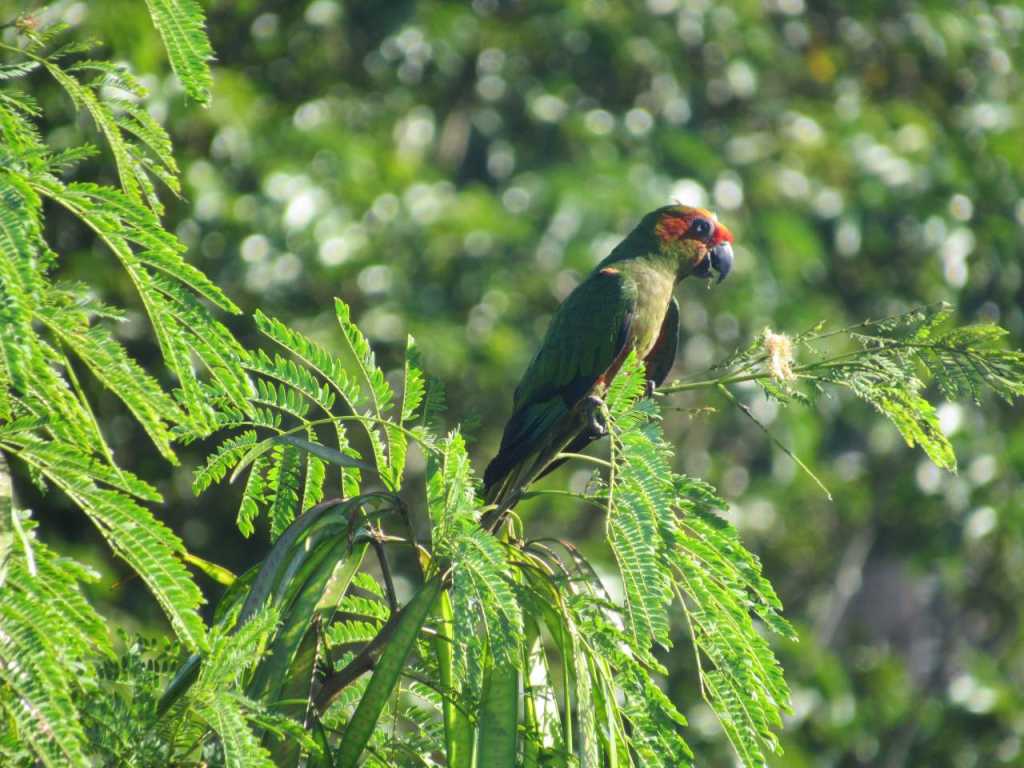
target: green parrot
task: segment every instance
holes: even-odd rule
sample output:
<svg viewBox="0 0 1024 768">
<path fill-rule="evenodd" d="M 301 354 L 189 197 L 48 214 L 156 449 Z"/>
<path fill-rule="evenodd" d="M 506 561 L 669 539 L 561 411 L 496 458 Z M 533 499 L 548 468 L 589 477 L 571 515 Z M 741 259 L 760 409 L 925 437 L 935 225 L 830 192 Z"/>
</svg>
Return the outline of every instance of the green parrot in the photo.
<svg viewBox="0 0 1024 768">
<path fill-rule="evenodd" d="M 649 392 L 664 380 L 673 365 L 678 341 L 679 308 L 672 291 L 677 283 L 688 276 L 709 277 L 714 269 L 720 282 L 727 276 L 733 263 L 732 235 L 709 210 L 678 205 L 665 206 L 647 214 L 630 234 L 574 289 L 554 314 L 544 340 L 514 392 L 513 412 L 504 430 L 499 452 L 484 471 L 485 501 L 496 506 L 496 514 L 488 515 L 483 524 L 488 526 L 516 503 L 526 486 L 559 464 L 558 453 L 575 453 L 607 432 L 601 414 L 602 396 L 632 348 L 645 361 Z"/>
</svg>

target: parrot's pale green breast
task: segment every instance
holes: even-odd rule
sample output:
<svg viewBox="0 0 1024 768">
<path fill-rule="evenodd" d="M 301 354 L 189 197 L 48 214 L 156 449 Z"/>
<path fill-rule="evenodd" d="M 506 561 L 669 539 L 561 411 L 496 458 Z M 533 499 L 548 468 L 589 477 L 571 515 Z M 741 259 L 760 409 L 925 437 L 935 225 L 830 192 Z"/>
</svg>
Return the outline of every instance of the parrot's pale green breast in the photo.
<svg viewBox="0 0 1024 768">
<path fill-rule="evenodd" d="M 639 358 L 644 359 L 652 350 L 658 338 L 665 315 L 672 297 L 675 280 L 675 273 L 660 260 L 637 259 L 627 262 L 622 262 L 616 267 L 630 280 L 636 285 L 636 302 L 629 335 L 630 347 L 635 349 Z"/>
</svg>

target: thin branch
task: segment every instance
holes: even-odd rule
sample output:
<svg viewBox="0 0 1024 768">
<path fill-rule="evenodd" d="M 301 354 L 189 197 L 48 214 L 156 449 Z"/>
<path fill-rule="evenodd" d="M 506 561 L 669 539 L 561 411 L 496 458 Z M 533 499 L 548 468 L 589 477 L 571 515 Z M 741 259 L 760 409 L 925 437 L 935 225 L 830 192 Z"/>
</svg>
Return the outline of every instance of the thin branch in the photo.
<svg viewBox="0 0 1024 768">
<path fill-rule="evenodd" d="M 952 354 L 972 356 L 976 354 L 972 350 L 958 348 L 947 344 L 916 342 L 879 336 L 870 338 L 878 342 L 878 349 L 859 348 L 836 356 L 794 367 L 792 372 L 798 377 L 812 375 L 818 371 L 849 365 L 859 356 L 869 355 L 880 350 L 928 350 Z M 720 377 L 670 385 L 658 388 L 654 394 L 664 395 L 680 392 L 771 378 L 771 372 L 762 370 L 755 372 L 738 372 Z M 864 323 L 820 336 L 807 341 L 811 342 L 868 325 Z M 759 359 L 750 363 L 755 364 L 764 361 Z"/>
<path fill-rule="evenodd" d="M 750 418 L 771 440 L 774 444 L 791 458 L 823 491 L 829 501 L 833 500 L 831 493 L 823 483 L 805 463 L 790 449 L 784 444 L 756 417 L 748 406 L 740 402 L 725 385 L 721 383 L 716 386 L 723 395 Z"/>
<path fill-rule="evenodd" d="M 612 465 L 610 462 L 591 456 L 583 454 L 568 452 L 560 452 L 554 457 L 553 461 L 556 461 L 560 459 L 577 459 L 610 469 Z"/>
<path fill-rule="evenodd" d="M 385 590 L 391 610 L 394 612 L 398 610 L 399 606 L 390 567 L 389 566 L 382 540 L 375 535 L 370 537 L 370 543 L 376 554 L 385 584 Z"/>
<path fill-rule="evenodd" d="M 349 664 L 326 678 L 314 699 L 314 708 L 322 715 L 328 709 L 333 701 L 342 690 L 357 679 L 363 674 L 373 668 L 376 662 L 376 655 L 388 641 L 395 631 L 402 611 L 395 611 L 378 633 Z"/>
<path fill-rule="evenodd" d="M 753 381 L 766 378 L 770 375 L 767 371 L 758 373 L 744 374 L 677 384 L 658 388 L 654 393 L 663 395 L 692 390 L 713 387 L 722 384 L 729 384 L 749 381 Z"/>
<path fill-rule="evenodd" d="M 342 690 L 363 674 L 373 668 L 376 662 L 376 657 L 391 638 L 405 610 L 404 607 L 392 612 L 390 617 L 378 633 L 348 665 L 325 679 L 313 702 L 318 713 L 323 714 Z M 449 575 L 445 577 L 444 584 L 448 584 Z"/>
</svg>

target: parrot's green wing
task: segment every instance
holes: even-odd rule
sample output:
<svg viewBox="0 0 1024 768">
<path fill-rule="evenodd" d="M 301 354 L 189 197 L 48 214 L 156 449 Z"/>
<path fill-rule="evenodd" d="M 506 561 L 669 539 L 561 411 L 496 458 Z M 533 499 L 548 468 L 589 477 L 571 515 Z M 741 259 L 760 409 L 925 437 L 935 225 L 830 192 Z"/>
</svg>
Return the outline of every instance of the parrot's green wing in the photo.
<svg viewBox="0 0 1024 768">
<path fill-rule="evenodd" d="M 637 288 L 633 280 L 616 269 L 607 268 L 592 274 L 571 293 L 555 314 L 541 347 L 528 368 L 515 392 L 514 412 L 505 429 L 499 453 L 487 468 L 484 478 L 488 500 L 495 501 L 503 480 L 522 464 L 544 453 L 564 419 L 591 390 L 597 382 L 628 350 L 629 330 L 636 306 Z"/>
<path fill-rule="evenodd" d="M 677 300 L 673 297 L 669 305 L 657 339 L 653 348 L 645 359 L 645 376 L 652 391 L 663 383 L 674 365 L 679 339 L 679 308 Z M 585 431 L 580 434 L 563 450 L 568 453 L 579 453 L 601 435 Z M 550 462 L 538 476 L 542 477 L 560 466 L 564 460 Z"/>
</svg>

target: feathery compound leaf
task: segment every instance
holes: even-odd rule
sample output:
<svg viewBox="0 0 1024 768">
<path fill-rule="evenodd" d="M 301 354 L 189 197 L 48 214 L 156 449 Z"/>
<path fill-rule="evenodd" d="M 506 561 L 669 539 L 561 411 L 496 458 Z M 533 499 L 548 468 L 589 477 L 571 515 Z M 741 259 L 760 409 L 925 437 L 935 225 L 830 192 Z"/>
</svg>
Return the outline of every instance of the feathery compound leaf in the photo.
<svg viewBox="0 0 1024 768">
<path fill-rule="evenodd" d="M 80 592 L 79 581 L 95 581 L 95 575 L 77 563 L 57 556 L 29 532 L 25 538 L 12 541 L 10 550 L 2 554 L 8 570 L 0 595 L 0 700 L 0 708 L 16 725 L 22 743 L 42 765 L 87 764 L 83 727 L 73 703 L 75 693 L 95 680 L 94 662 L 98 656 L 112 659 L 113 653 L 105 625 Z M 29 529 L 31 524 L 27 520 L 20 524 Z M 12 514 L 9 507 L 3 513 Z"/>
<path fill-rule="evenodd" d="M 853 390 L 870 402 L 894 424 L 909 447 L 919 445 L 937 467 L 952 471 L 956 471 L 956 459 L 952 446 L 940 427 L 934 406 L 915 392 L 903 388 L 879 387 L 866 391 Z"/>
<path fill-rule="evenodd" d="M 24 460 L 52 472 L 58 472 L 111 486 L 128 495 L 146 501 L 161 502 L 162 498 L 155 488 L 129 472 L 112 466 L 82 451 L 80 447 L 57 440 L 47 441 L 32 433 L 8 434 L 4 437 L 7 447 Z"/>
<path fill-rule="evenodd" d="M 523 633 L 522 615 L 517 597 L 509 581 L 509 564 L 503 547 L 497 539 L 474 522 L 464 520 L 457 523 L 452 540 L 440 552 L 449 552 L 452 571 L 452 597 L 456 651 L 456 664 L 463 669 L 469 654 L 468 646 L 486 639 L 489 651 L 496 663 L 504 665 L 518 664 L 521 640 Z M 482 626 L 483 637 L 478 632 Z"/>
<path fill-rule="evenodd" d="M 645 654 L 655 640 L 666 647 L 670 646 L 667 607 L 672 598 L 669 574 L 663 566 L 659 550 L 658 521 L 671 504 L 671 488 L 669 468 L 657 445 L 645 434 L 635 431 L 622 434 L 620 446 L 622 455 L 611 480 L 608 499 L 608 540 L 615 554 L 623 580 L 627 618 L 634 648 L 638 653 Z"/>
<path fill-rule="evenodd" d="M 275 445 L 272 451 L 273 467 L 269 472 L 268 490 L 271 495 L 270 508 L 271 530 L 271 539 L 275 540 L 295 518 L 300 511 L 299 506 L 300 497 L 299 493 L 302 453 L 295 445 Z"/>
<path fill-rule="evenodd" d="M 103 62 L 92 62 L 93 68 L 100 65 L 108 77 L 99 79 L 89 84 L 82 83 L 71 70 L 62 68 L 54 56 L 42 60 L 43 65 L 54 79 L 59 83 L 77 108 L 84 108 L 106 140 L 114 159 L 123 191 L 130 200 L 137 203 L 144 203 L 158 213 L 164 210 L 147 171 L 155 167 L 146 155 L 145 144 L 141 147 L 130 141 L 118 116 L 113 107 L 117 102 L 109 102 L 99 97 L 99 90 L 105 86 L 114 71 L 114 65 Z M 121 89 L 140 94 L 144 92 L 131 75 L 121 69 L 117 83 Z M 154 123 L 147 127 L 154 131 Z"/>
<path fill-rule="evenodd" d="M 741 544 L 729 525 L 715 516 L 713 506 L 725 506 L 709 486 L 673 474 L 669 464 L 670 452 L 661 435 L 657 409 L 648 401 L 636 401 L 641 388 L 627 380 L 614 402 L 612 467 L 609 480 L 609 540 L 616 554 L 624 582 L 626 626 L 630 646 L 639 659 L 651 661 L 648 647 L 654 641 L 668 642 L 666 606 L 673 589 L 678 589 L 698 655 L 710 660 L 710 670 L 699 669 L 705 695 L 745 766 L 762 766 L 765 753 L 779 751 L 775 729 L 781 726 L 781 712 L 788 707 L 789 693 L 779 665 L 771 649 L 754 624 L 754 615 L 788 638 L 794 633 L 778 613 L 782 606 L 768 582 L 761 576 L 759 563 Z M 623 368 L 627 377 L 640 379 L 641 371 Z"/>
<path fill-rule="evenodd" d="M 199 709 L 199 713 L 205 716 L 209 725 L 221 740 L 225 768 L 274 768 L 274 763 L 269 752 L 262 746 L 247 721 L 246 715 L 234 696 L 219 693 L 207 699 Z"/>
<path fill-rule="evenodd" d="M 349 306 L 336 297 L 335 306 L 337 319 L 350 353 L 354 359 L 359 376 L 368 396 L 373 411 L 378 418 L 382 418 L 384 412 L 390 405 L 394 398 L 394 392 L 386 380 L 382 371 L 377 367 L 373 351 L 364 335 L 351 320 Z"/>
<path fill-rule="evenodd" d="M 172 67 L 189 96 L 205 106 L 209 101 L 209 90 L 212 85 L 209 63 L 213 58 L 213 52 L 205 30 L 205 20 L 201 6 L 194 0 L 146 0 L 151 18 L 163 41 Z"/>
<path fill-rule="evenodd" d="M 326 464 L 315 455 L 305 455 L 306 469 L 303 488 L 303 496 L 300 509 L 307 510 L 324 499 L 324 486 L 326 475 Z"/>
<path fill-rule="evenodd" d="M 678 730 L 686 724 L 686 720 L 654 682 L 645 668 L 629 650 L 630 638 L 612 623 L 613 618 L 606 605 L 591 595 L 583 593 L 570 596 L 567 606 L 578 629 L 577 635 L 585 641 L 580 651 L 591 654 L 594 666 L 614 670 L 614 683 L 622 690 L 624 705 L 615 707 L 615 715 L 629 723 L 628 738 L 623 734 L 629 751 L 641 759 L 638 765 L 670 768 L 692 765 L 693 754 Z"/>
<path fill-rule="evenodd" d="M 617 377 L 607 400 L 613 413 L 612 470 L 609 480 L 607 536 L 618 563 L 623 582 L 627 624 L 634 651 L 642 656 L 649 657 L 651 644 L 655 641 L 666 647 L 670 646 L 667 607 L 672 598 L 670 573 L 663 563 L 659 533 L 659 521 L 671 506 L 673 489 L 666 448 L 658 442 L 652 424 L 640 427 L 649 417 L 650 402 L 638 401 L 644 389 L 643 370 L 632 355 Z"/>
<path fill-rule="evenodd" d="M 15 176 L 0 171 L 0 252 L 5 256 L 0 261 L 0 416 L 9 418 L 12 413 L 11 389 L 26 392 L 33 367 L 29 360 L 38 360 L 41 352 L 34 338 L 32 308 L 38 301 L 37 280 L 35 276 L 36 258 L 40 244 L 41 208 L 38 198 Z M 43 366 L 46 381 L 56 388 L 61 388 L 48 366 Z"/>
<path fill-rule="evenodd" d="M 453 431 L 442 444 L 440 453 L 429 456 L 427 471 L 427 497 L 428 507 L 434 526 L 433 539 L 443 542 L 449 540 L 454 522 L 463 519 L 475 519 L 475 500 L 470 465 L 463 437 L 458 431 Z"/>
<path fill-rule="evenodd" d="M 321 383 L 307 368 L 279 355 L 269 356 L 262 350 L 256 350 L 246 362 L 246 367 L 251 371 L 288 386 L 292 390 L 303 395 L 312 403 L 320 407 L 326 414 L 330 414 L 335 401 L 335 395 L 327 382 Z"/>
<path fill-rule="evenodd" d="M 173 463 L 178 463 L 170 444 L 169 423 L 180 419 L 177 406 L 154 379 L 137 364 L 103 326 L 89 323 L 84 307 L 56 306 L 39 306 L 35 316 L 40 320 L 87 365 L 92 374 L 127 406 L 164 457 Z"/>
<path fill-rule="evenodd" d="M 197 681 L 187 694 L 189 703 L 219 738 L 225 766 L 240 768 L 251 766 L 274 766 L 269 754 L 262 746 L 253 728 L 264 712 L 260 705 L 237 692 L 246 672 L 256 666 L 262 657 L 264 648 L 275 630 L 278 614 L 274 607 L 264 606 L 249 616 L 245 622 L 234 627 L 230 624 L 216 628 L 211 634 L 209 652 L 204 660 Z"/>
<path fill-rule="evenodd" d="M 298 361 L 276 354 L 272 356 L 260 351 L 244 359 L 244 366 L 255 375 L 255 392 L 249 395 L 250 408 L 237 410 L 232 404 L 223 405 L 215 418 L 222 428 L 259 426 L 273 433 L 260 440 L 257 432 L 245 438 L 245 448 L 235 437 L 209 465 L 219 479 L 225 467 L 232 465 L 232 480 L 257 461 L 249 477 L 239 511 L 239 526 L 244 535 L 251 535 L 253 521 L 262 507 L 267 506 L 272 519 L 272 535 L 277 536 L 299 509 L 311 507 L 323 498 L 327 462 L 340 468 L 342 495 L 349 497 L 359 495 L 360 470 L 376 472 L 377 467 L 359 460 L 358 455 L 348 444 L 345 420 L 364 419 L 358 412 L 336 416 L 333 410 L 338 394 L 350 411 L 367 403 L 358 385 L 334 355 L 278 321 L 257 313 L 256 322 L 262 332 L 296 357 Z M 334 429 L 337 448 L 321 444 L 316 426 L 326 422 Z M 314 407 L 322 411 L 324 418 L 311 418 Z M 209 483 L 205 469 L 202 476 L 204 486 Z"/>
<path fill-rule="evenodd" d="M 107 475 L 97 475 L 96 465 L 85 467 L 71 459 L 80 453 L 73 447 L 53 443 L 45 444 L 33 442 L 19 446 L 15 454 L 35 468 L 70 497 L 93 521 L 115 553 L 126 561 L 145 582 L 164 610 L 179 637 L 192 651 L 206 646 L 205 625 L 196 611 L 203 599 L 180 558 L 185 551 L 181 541 L 146 509 L 121 492 L 102 488 L 94 484 L 96 479 L 108 480 Z M 132 481 L 129 487 L 133 487 L 139 481 Z"/>
<path fill-rule="evenodd" d="M 386 380 L 382 371 L 377 367 L 373 351 L 364 335 L 351 320 L 349 306 L 336 297 L 335 302 L 336 316 L 349 352 L 354 362 L 364 396 L 358 402 L 366 402 L 377 423 L 367 426 L 367 431 L 380 477 L 392 491 L 397 491 L 400 484 L 400 475 L 396 470 L 391 442 L 392 429 L 388 429 L 385 424 L 384 414 L 394 400 L 394 392 Z M 404 463 L 405 447 L 403 442 L 401 457 Z"/>
<path fill-rule="evenodd" d="M 5 80 L 10 80 L 26 76 L 39 67 L 39 63 L 35 61 L 24 61 L 8 64 L 0 65 L 0 81 Z"/>
<path fill-rule="evenodd" d="M 59 556 L 36 538 L 31 530 L 26 539 L 21 542 L 20 553 L 16 554 L 9 572 L 10 581 L 6 586 L 23 591 L 30 601 L 34 602 L 40 615 L 61 626 L 60 635 L 65 640 L 62 653 L 73 653 L 78 658 L 100 655 L 109 659 L 115 657 L 107 626 L 82 594 L 79 584 L 95 582 L 98 574 L 73 560 Z"/>
<path fill-rule="evenodd" d="M 520 640 L 523 632 L 522 615 L 507 573 L 509 565 L 502 543 L 478 525 L 471 469 L 461 433 L 453 432 L 443 444 L 440 455 L 430 454 L 427 472 L 428 506 L 434 523 L 433 544 L 435 556 L 450 563 L 453 581 L 452 596 L 457 668 L 464 669 L 475 647 L 478 652 L 486 641 L 497 663 L 518 663 Z"/>
<path fill-rule="evenodd" d="M 836 331 L 822 332 L 822 324 L 793 338 L 766 330 L 759 341 L 717 368 L 728 371 L 717 379 L 668 386 L 664 393 L 716 385 L 728 394 L 726 383 L 756 380 L 767 394 L 784 402 L 797 401 L 808 405 L 813 400 L 796 388 L 799 382 L 809 382 L 817 390 L 827 383 L 845 386 L 891 420 L 909 446 L 919 445 L 936 465 L 955 472 L 956 463 L 951 444 L 940 429 L 933 406 L 922 395 L 927 381 L 932 380 L 947 399 L 968 398 L 978 401 L 986 386 L 1008 402 L 1024 395 L 1024 351 L 1004 349 L 1006 331 L 992 323 L 948 328 L 954 310 L 946 303 L 912 310 L 883 320 L 868 320 Z M 841 336 L 857 347 L 822 359 L 796 364 L 793 353 L 796 346 L 819 353 L 818 345 Z"/>
<path fill-rule="evenodd" d="M 403 424 L 410 422 L 423 401 L 426 391 L 425 378 L 419 366 L 419 355 L 414 338 L 410 335 L 407 339 L 400 414 L 400 419 Z"/>
<path fill-rule="evenodd" d="M 401 426 L 411 422 L 424 397 L 425 391 L 424 377 L 415 361 L 417 354 L 413 337 L 409 336 L 407 340 L 405 363 L 404 362 L 401 400 L 396 417 L 401 423 L 396 425 L 389 421 L 385 426 L 390 446 L 390 469 L 392 484 L 396 492 L 401 489 L 401 483 L 405 468 L 408 446 L 408 436 Z"/>
<path fill-rule="evenodd" d="M 212 416 L 208 397 L 196 379 L 191 357 L 193 351 L 206 366 L 219 392 L 238 407 L 244 407 L 251 389 L 242 364 L 247 354 L 232 335 L 199 300 L 200 295 L 228 312 L 238 310 L 210 281 L 180 259 L 183 247 L 175 237 L 162 230 L 154 214 L 128 196 L 114 189 L 81 183 L 63 184 L 51 176 L 33 179 L 33 189 L 59 203 L 83 221 L 111 250 L 128 273 L 147 311 L 168 367 L 175 373 L 181 386 L 179 396 L 196 422 L 195 429 L 202 434 L 212 428 Z M 142 249 L 138 254 L 132 244 Z"/>
<path fill-rule="evenodd" d="M 267 475 L 271 466 L 271 457 L 267 453 L 259 455 L 252 464 L 240 504 L 237 516 L 237 526 L 242 535 L 248 538 L 255 531 L 254 522 L 259 515 L 261 507 L 265 505 L 267 500 Z"/>
<path fill-rule="evenodd" d="M 740 545 L 734 530 L 703 503 L 691 501 L 684 506 L 678 529 L 672 532 L 671 560 L 681 580 L 683 606 L 697 650 L 710 660 L 713 670 L 699 670 L 707 699 L 745 765 L 763 765 L 765 750 L 778 752 L 778 742 L 773 729 L 781 726 L 780 711 L 788 711 L 789 693 L 781 669 L 770 647 L 752 620 L 752 614 L 757 615 L 773 630 L 793 640 L 794 631 L 777 612 L 782 608 L 772 588 L 761 575 L 758 561 Z"/>
<path fill-rule="evenodd" d="M 40 618 L 34 603 L 9 583 L 0 594 L 0 681 L 0 708 L 13 720 L 35 757 L 47 766 L 86 765 L 84 733 L 72 700 L 71 688 L 74 678 L 62 667 L 62 634 Z"/>
<path fill-rule="evenodd" d="M 332 386 L 353 412 L 358 412 L 358 407 L 363 404 L 363 397 L 359 386 L 337 358 L 317 344 L 298 332 L 290 328 L 280 321 L 269 317 L 257 310 L 253 317 L 260 332 L 302 361 Z"/>
<path fill-rule="evenodd" d="M 221 481 L 224 477 L 252 448 L 258 441 L 257 433 L 253 430 L 248 430 L 237 435 L 224 440 L 207 458 L 204 464 L 195 470 L 192 488 L 193 492 L 198 495 L 214 483 Z"/>
<path fill-rule="evenodd" d="M 1024 396 L 1024 351 L 1003 349 L 1007 330 L 995 325 L 984 324 L 951 328 L 946 332 L 933 334 L 930 346 L 919 351 L 921 359 L 935 378 L 944 395 L 951 399 L 966 397 L 979 401 L 982 385 L 986 385 L 1007 402 L 1012 402 L 1014 398 Z"/>
<path fill-rule="evenodd" d="M 631 351 L 622 365 L 619 372 L 613 380 L 605 398 L 606 405 L 613 418 L 618 420 L 629 419 L 633 422 L 639 414 L 635 414 L 636 406 L 643 396 L 645 390 L 644 369 L 643 362 L 636 357 L 635 351 Z"/>
</svg>

